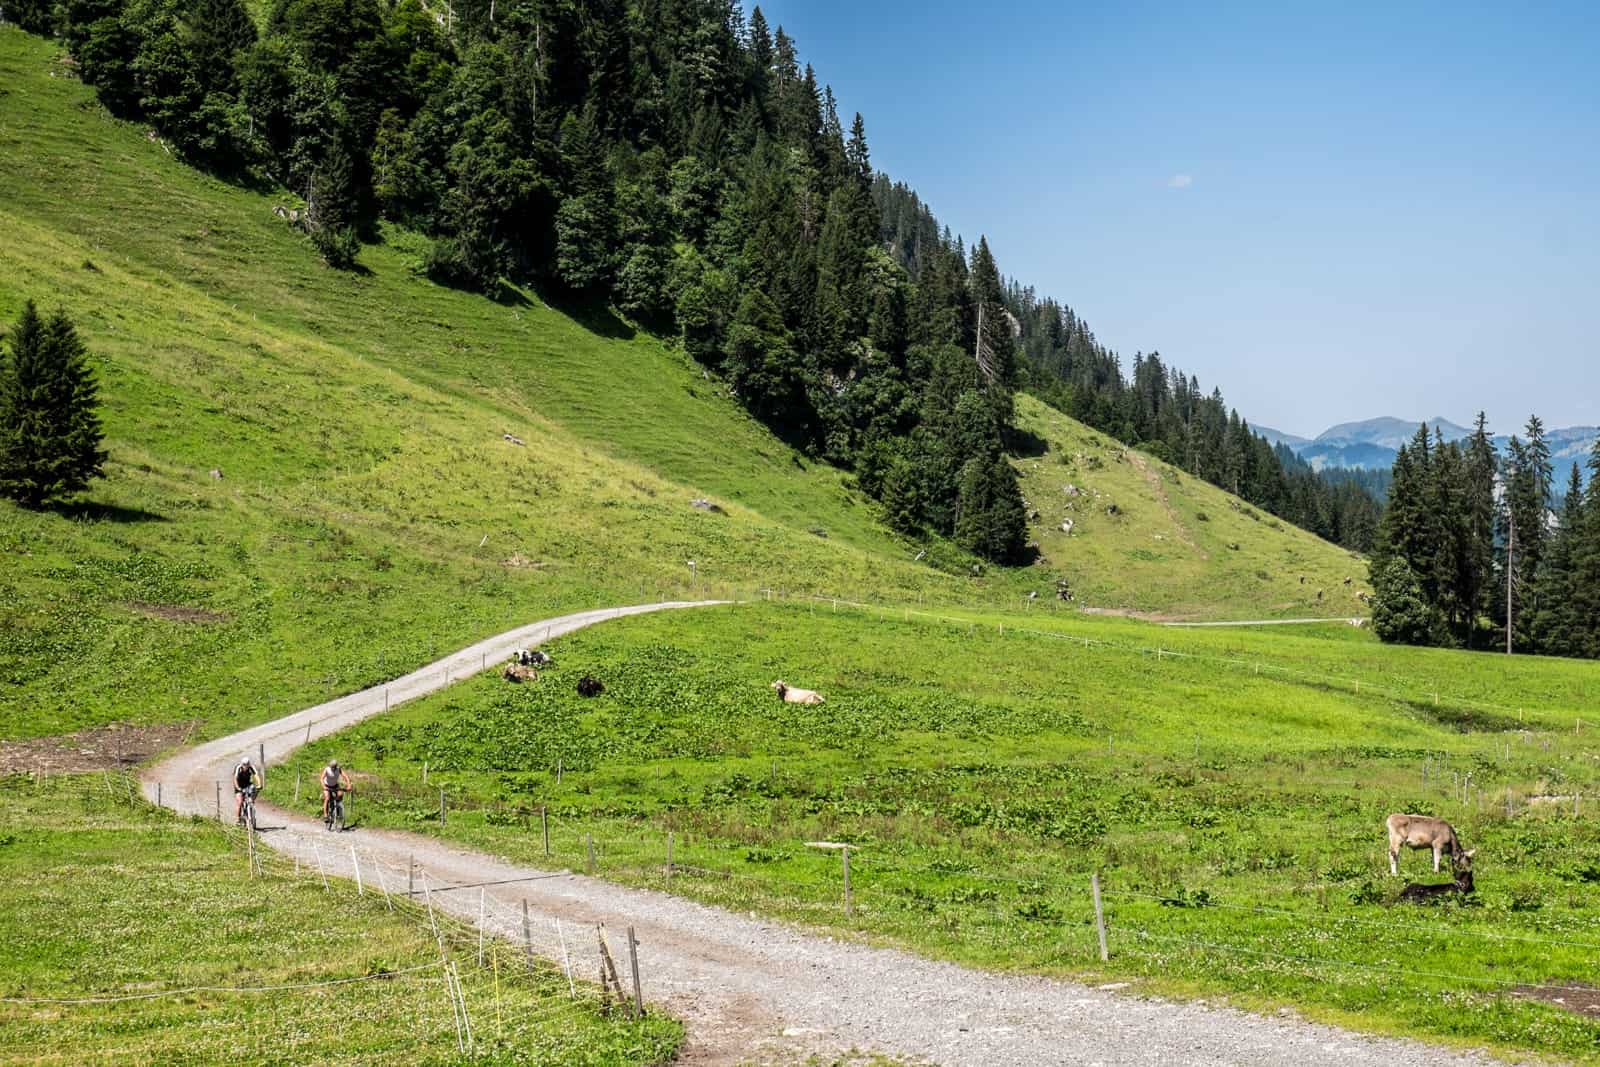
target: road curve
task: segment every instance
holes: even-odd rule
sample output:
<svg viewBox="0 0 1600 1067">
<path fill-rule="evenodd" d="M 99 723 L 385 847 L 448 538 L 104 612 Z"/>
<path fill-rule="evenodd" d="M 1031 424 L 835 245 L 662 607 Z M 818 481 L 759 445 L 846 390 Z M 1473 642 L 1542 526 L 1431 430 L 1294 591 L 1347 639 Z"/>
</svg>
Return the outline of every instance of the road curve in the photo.
<svg viewBox="0 0 1600 1067">
<path fill-rule="evenodd" d="M 328 874 L 351 877 L 360 861 L 371 885 L 374 864 L 404 871 L 413 860 L 433 889 L 433 902 L 472 923 L 479 921 L 479 894 L 448 889 L 492 884 L 499 903 L 527 907 L 542 918 L 636 929 L 645 995 L 686 1022 L 685 1063 L 714 1065 L 779 1062 L 865 1050 L 915 1062 L 951 1065 L 1027 1064 L 1326 1064 L 1401 1067 L 1491 1063 L 1486 1057 L 1403 1040 L 1371 1037 L 1287 1016 L 1260 1016 L 1226 1008 L 1127 995 L 1048 977 L 982 972 L 893 950 L 851 943 L 656 892 L 626 888 L 584 876 L 525 867 L 418 834 L 363 829 L 327 836 L 318 823 L 263 805 L 263 816 L 275 826 L 260 840 L 325 867 Z M 531 624 L 472 645 L 404 677 L 178 753 L 144 772 L 144 794 L 179 811 L 208 816 L 215 811 L 216 789 L 239 755 L 264 747 L 269 767 L 302 745 L 504 661 L 512 652 L 608 619 L 726 602 L 676 602 L 581 612 Z M 504 935 L 517 929 L 515 912 L 488 919 L 485 928 Z M 540 935 L 534 948 L 555 958 L 568 947 Z"/>
</svg>

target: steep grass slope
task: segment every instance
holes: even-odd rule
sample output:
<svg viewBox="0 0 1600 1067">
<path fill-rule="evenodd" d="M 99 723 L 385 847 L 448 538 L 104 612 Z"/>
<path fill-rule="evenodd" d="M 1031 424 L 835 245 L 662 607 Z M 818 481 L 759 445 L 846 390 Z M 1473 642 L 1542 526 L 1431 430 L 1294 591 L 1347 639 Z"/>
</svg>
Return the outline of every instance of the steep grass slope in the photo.
<svg viewBox="0 0 1600 1067">
<path fill-rule="evenodd" d="M 1033 529 L 1049 573 L 1066 576 L 1078 602 L 1086 606 L 1134 610 L 1179 618 L 1253 618 L 1361 616 L 1367 611 L 1356 595 L 1366 586 L 1366 565 L 1361 556 L 1339 549 L 1139 450 L 1131 449 L 1027 396 L 1019 403 L 1021 425 L 1048 446 L 1043 454 L 1016 462 L 1030 506 L 1038 513 Z"/>
<path fill-rule="evenodd" d="M 1051 589 L 1052 565 L 973 577 L 968 560 L 945 544 L 913 545 L 890 534 L 844 473 L 806 461 L 751 421 L 718 383 L 664 344 L 604 315 L 580 321 L 523 293 L 499 302 L 437 286 L 417 276 L 418 240 L 400 231 L 362 252 L 362 274 L 325 270 L 302 237 L 271 214 L 279 196 L 227 186 L 178 163 L 140 128 L 108 119 L 47 41 L 0 29 L 0 321 L 10 321 L 26 297 L 66 307 L 78 322 L 103 382 L 111 465 L 87 504 L 38 515 L 0 504 L 0 714 L 9 737 L 49 734 L 105 721 L 197 721 L 203 734 L 392 676 L 443 650 L 546 612 L 711 588 L 776 586 L 891 599 L 1017 603 L 1028 589 Z M 1044 550 L 1095 605 L 1224 614 L 1303 609 L 1287 571 L 1261 582 L 1207 581 L 1220 556 L 1190 558 L 1180 595 L 1163 597 L 1163 566 L 1133 568 L 1088 533 Z M 1086 430 L 1039 408 L 1029 415 L 1061 444 Z M 1099 481 L 1131 502 L 1139 490 L 1117 488 L 1120 466 Z M 1265 556 L 1284 535 L 1254 528 Z M 720 502 L 722 515 L 689 507 L 701 495 Z M 1334 573 L 1337 550 L 1314 544 Z M 1225 512 L 1218 494 L 1195 506 Z"/>
</svg>

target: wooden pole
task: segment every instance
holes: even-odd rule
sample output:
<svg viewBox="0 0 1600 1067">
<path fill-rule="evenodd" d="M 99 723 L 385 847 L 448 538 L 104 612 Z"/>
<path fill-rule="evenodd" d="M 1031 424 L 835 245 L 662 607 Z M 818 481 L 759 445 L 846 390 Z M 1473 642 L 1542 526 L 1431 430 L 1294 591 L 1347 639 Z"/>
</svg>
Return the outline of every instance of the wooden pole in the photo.
<svg viewBox="0 0 1600 1067">
<path fill-rule="evenodd" d="M 220 780 L 215 783 L 216 789 L 216 816 L 219 822 L 222 820 L 222 814 L 220 794 Z"/>
<path fill-rule="evenodd" d="M 265 777 L 266 763 L 264 753 L 264 741 L 258 744 L 258 764 L 263 781 Z"/>
<path fill-rule="evenodd" d="M 158 808 L 162 806 L 162 783 L 158 781 L 157 786 L 157 793 L 156 798 Z M 43 780 L 43 773 L 41 772 L 38 780 L 41 784 Z"/>
<path fill-rule="evenodd" d="M 627 932 L 634 1000 L 634 1018 L 642 1018 L 644 1014 L 637 951 L 638 942 L 635 936 L 635 928 L 629 925 Z"/>
<path fill-rule="evenodd" d="M 1100 957 L 1103 963 L 1109 960 L 1109 956 L 1106 929 L 1098 872 L 1091 874 L 1091 886 L 1099 944 Z"/>
<path fill-rule="evenodd" d="M 526 966 L 529 973 L 533 973 L 534 965 L 534 959 L 531 938 L 531 931 L 527 901 L 524 897 L 521 903 L 522 911 L 522 928 L 525 946 Z"/>
<path fill-rule="evenodd" d="M 408 853 L 408 898 L 414 898 L 415 892 L 415 872 L 416 868 L 414 860 L 414 855 Z"/>
<path fill-rule="evenodd" d="M 596 867 L 596 862 L 592 834 L 586 834 L 587 866 L 587 870 L 589 874 L 595 873 Z"/>
<path fill-rule="evenodd" d="M 849 848 L 847 844 L 842 850 L 842 861 L 844 904 L 844 909 L 847 916 L 852 914 L 853 910 L 851 892 L 850 875 Z"/>
<path fill-rule="evenodd" d="M 667 857 L 665 873 L 668 886 L 670 888 L 674 867 L 674 834 L 670 830 L 667 835 Z"/>
<path fill-rule="evenodd" d="M 1509 522 L 1506 564 L 1506 632 L 1505 639 L 1507 656 L 1513 654 L 1513 578 L 1515 566 L 1516 536 L 1515 514 L 1508 501 L 1507 513 Z"/>
<path fill-rule="evenodd" d="M 301 780 L 301 773 L 297 769 L 295 781 L 293 803 L 298 804 L 300 798 Z"/>
<path fill-rule="evenodd" d="M 542 805 L 540 811 L 543 842 L 543 852 L 545 857 L 550 857 L 550 841 L 547 811 L 547 807 Z"/>
<path fill-rule="evenodd" d="M 445 791 L 442 787 L 439 792 L 439 822 L 441 827 L 445 825 L 446 819 L 446 804 Z"/>
</svg>

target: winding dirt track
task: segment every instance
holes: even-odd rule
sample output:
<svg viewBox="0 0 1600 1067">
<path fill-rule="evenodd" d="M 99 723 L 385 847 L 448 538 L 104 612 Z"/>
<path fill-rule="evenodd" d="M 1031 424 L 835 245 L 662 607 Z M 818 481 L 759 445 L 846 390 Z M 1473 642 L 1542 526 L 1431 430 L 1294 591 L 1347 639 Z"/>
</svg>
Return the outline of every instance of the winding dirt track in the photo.
<svg viewBox="0 0 1600 1067">
<path fill-rule="evenodd" d="M 526 904 L 537 916 L 604 924 L 614 932 L 635 926 L 645 995 L 687 1023 L 686 1064 L 791 1063 L 813 1053 L 875 1052 L 910 1061 L 955 1065 L 1028 1064 L 1352 1064 L 1397 1067 L 1489 1063 L 1489 1059 L 1408 1041 L 1370 1037 L 1286 1016 L 1263 1017 L 1225 1008 L 1129 996 L 1061 980 L 972 970 L 891 950 L 849 943 L 659 893 L 625 888 L 581 875 L 536 870 L 404 832 L 357 829 L 334 838 L 313 821 L 263 806 L 265 820 L 283 829 L 260 836 L 276 848 L 294 852 L 311 840 L 329 842 L 317 851 L 329 874 L 352 877 L 355 853 L 402 871 L 413 857 L 433 888 L 433 901 L 470 922 L 478 922 L 478 894 L 448 890 L 492 883 L 498 900 Z M 179 811 L 212 815 L 217 787 L 239 755 L 265 747 L 269 768 L 310 738 L 322 737 L 505 660 L 514 651 L 615 617 L 713 605 L 679 602 L 590 611 L 542 621 L 475 644 L 405 677 L 179 753 L 144 773 L 144 792 Z M 485 926 L 503 935 L 512 928 L 503 915 Z M 535 948 L 555 958 L 554 940 L 540 936 Z"/>
</svg>

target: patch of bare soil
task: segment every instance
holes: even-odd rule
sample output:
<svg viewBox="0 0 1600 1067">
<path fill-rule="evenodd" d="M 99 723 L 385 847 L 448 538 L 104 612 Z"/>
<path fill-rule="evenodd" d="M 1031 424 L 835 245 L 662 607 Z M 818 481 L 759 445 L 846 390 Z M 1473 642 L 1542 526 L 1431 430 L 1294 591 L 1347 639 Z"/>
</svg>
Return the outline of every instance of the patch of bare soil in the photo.
<svg viewBox="0 0 1600 1067">
<path fill-rule="evenodd" d="M 134 766 L 157 754 L 187 742 L 199 723 L 195 721 L 143 726 L 118 724 L 88 729 L 67 735 L 19 740 L 0 740 L 0 774 L 30 773 L 42 770 L 49 774 L 72 773 Z"/>
<path fill-rule="evenodd" d="M 1509 992 L 1512 996 L 1542 1001 L 1573 1013 L 1593 1018 L 1600 1017 L 1600 987 L 1596 987 L 1567 982 L 1555 985 L 1524 985 L 1515 987 Z"/>
<path fill-rule="evenodd" d="M 193 606 L 176 604 L 143 602 L 135 601 L 127 605 L 134 611 L 149 617 L 190 624 L 215 624 L 228 621 L 228 615 Z"/>
</svg>

